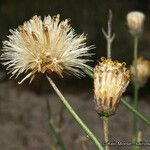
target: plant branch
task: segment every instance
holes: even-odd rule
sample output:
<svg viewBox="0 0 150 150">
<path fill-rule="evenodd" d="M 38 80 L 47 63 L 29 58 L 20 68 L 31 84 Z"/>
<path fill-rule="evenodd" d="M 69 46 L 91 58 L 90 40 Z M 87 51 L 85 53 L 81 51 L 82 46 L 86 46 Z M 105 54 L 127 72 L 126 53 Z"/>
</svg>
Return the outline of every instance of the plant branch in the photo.
<svg viewBox="0 0 150 150">
<path fill-rule="evenodd" d="M 66 150 L 65 145 L 63 141 L 62 137 L 60 133 L 60 131 L 54 124 L 52 120 L 50 120 L 49 123 L 50 127 L 52 130 L 54 134 L 59 146 L 60 146 L 61 150 Z"/>
<path fill-rule="evenodd" d="M 115 38 L 115 34 L 112 35 L 112 12 L 113 11 L 109 10 L 109 14 L 108 23 L 107 34 L 106 31 L 105 32 L 104 28 L 102 28 L 102 32 L 105 38 L 106 38 L 107 44 L 107 57 L 110 58 L 111 58 L 111 46 L 114 39 Z"/>
<path fill-rule="evenodd" d="M 95 144 L 96 145 L 98 150 L 103 150 L 103 148 L 99 141 L 97 139 L 87 126 L 86 126 L 76 113 L 70 105 L 67 100 L 62 94 L 57 87 L 51 78 L 47 76 L 47 78 L 49 82 L 58 96 L 65 106 L 70 113 L 80 126 L 85 132 L 88 136 Z"/>
<path fill-rule="evenodd" d="M 121 101 L 124 106 L 132 112 L 139 118 L 148 125 L 150 126 L 150 119 L 147 119 L 141 112 L 137 111 L 134 107 L 129 104 L 128 103 L 125 98 L 121 98 Z"/>
<path fill-rule="evenodd" d="M 107 117 L 102 117 L 103 119 L 104 132 L 105 146 L 105 150 L 109 150 L 109 118 Z"/>
<path fill-rule="evenodd" d="M 135 75 L 134 90 L 134 102 L 133 104 L 134 108 L 138 110 L 138 90 L 139 92 L 138 77 L 137 63 L 138 51 L 138 38 L 139 38 L 136 34 L 134 37 L 134 62 L 133 66 L 134 64 Z M 137 118 L 135 114 L 133 114 L 133 138 L 132 136 L 133 143 L 137 142 L 138 134 Z M 133 145 L 133 149 L 136 149 L 135 145 L 134 147 Z"/>
<path fill-rule="evenodd" d="M 57 142 L 61 149 L 62 150 L 66 150 L 64 142 L 62 138 L 62 136 L 59 129 L 57 128 L 51 118 L 51 110 L 49 100 L 47 100 L 47 104 L 48 116 L 48 120 L 51 131 L 52 130 Z"/>
</svg>

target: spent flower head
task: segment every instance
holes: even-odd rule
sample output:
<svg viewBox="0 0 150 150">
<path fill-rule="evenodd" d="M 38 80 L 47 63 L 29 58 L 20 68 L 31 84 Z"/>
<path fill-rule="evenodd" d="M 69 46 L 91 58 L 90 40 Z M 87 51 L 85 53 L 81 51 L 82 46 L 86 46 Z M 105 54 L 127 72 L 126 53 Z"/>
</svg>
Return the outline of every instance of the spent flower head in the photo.
<svg viewBox="0 0 150 150">
<path fill-rule="evenodd" d="M 113 61 L 110 59 L 101 58 L 102 61 L 97 64 L 94 70 L 94 89 L 95 101 L 96 109 L 97 113 L 101 116 L 109 116 L 115 113 L 117 107 L 121 97 L 127 86 L 129 82 L 130 78 L 130 71 L 125 67 L 125 63 L 121 63 L 117 61 Z"/>
<path fill-rule="evenodd" d="M 49 73 L 54 72 L 63 78 L 63 74 L 66 73 L 71 74 L 77 76 L 82 76 L 83 74 L 82 68 L 86 68 L 91 69 L 86 63 L 90 61 L 89 57 L 91 54 L 87 52 L 93 47 L 91 46 L 87 47 L 85 42 L 86 38 L 85 34 L 77 35 L 73 29 L 70 25 L 68 19 L 63 20 L 65 21 L 60 21 L 60 16 L 59 14 L 53 17 L 49 16 L 45 17 L 44 18 L 43 22 L 39 16 L 34 16 L 33 18 L 26 22 L 21 26 L 14 30 L 10 30 L 11 34 L 8 36 L 8 40 L 3 42 L 3 54 L 0 56 L 3 61 L 3 65 L 7 65 L 7 70 L 14 76 L 18 77 L 20 74 L 25 73 L 26 75 L 20 83 L 21 83 L 28 78 L 31 78 L 31 82 L 35 76 L 37 72 L 44 73 Z"/>
<path fill-rule="evenodd" d="M 132 35 L 138 35 L 142 33 L 143 29 L 144 21 L 145 19 L 145 15 L 141 12 L 137 11 L 133 11 L 127 14 L 127 23 L 129 28 Z"/>
<path fill-rule="evenodd" d="M 139 86 L 141 87 L 144 86 L 144 85 L 147 81 L 150 76 L 150 61 L 143 58 L 144 57 L 139 57 L 137 60 L 136 67 L 137 65 L 137 78 L 138 82 L 137 80 Z M 134 84 L 136 81 L 135 72 L 135 68 L 133 64 L 130 68 L 132 75 L 132 80 Z"/>
</svg>

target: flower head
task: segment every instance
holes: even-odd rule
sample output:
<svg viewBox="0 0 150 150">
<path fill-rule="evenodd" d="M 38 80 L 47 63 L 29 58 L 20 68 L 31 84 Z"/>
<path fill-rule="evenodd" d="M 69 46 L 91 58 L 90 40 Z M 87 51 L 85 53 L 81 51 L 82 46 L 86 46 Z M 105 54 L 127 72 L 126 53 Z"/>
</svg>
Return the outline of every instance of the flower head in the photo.
<svg viewBox="0 0 150 150">
<path fill-rule="evenodd" d="M 130 71 L 125 67 L 125 63 L 120 63 L 117 61 L 113 61 L 110 59 L 108 59 L 102 58 L 102 62 L 99 62 L 96 66 L 94 70 L 94 90 L 96 109 L 97 113 L 102 116 L 109 116 L 113 114 L 114 114 L 121 97 L 127 86 L 129 82 L 130 78 Z"/>
<path fill-rule="evenodd" d="M 135 11 L 133 11 L 127 14 L 127 23 L 130 30 L 131 34 L 140 34 L 142 32 L 145 18 L 145 15 L 141 12 Z"/>
<path fill-rule="evenodd" d="M 83 73 L 82 69 L 85 67 L 89 69 L 91 68 L 85 63 L 91 60 L 88 58 L 91 54 L 87 52 L 93 47 L 87 47 L 85 42 L 86 38 L 84 34 L 77 36 L 69 24 L 69 20 L 60 21 L 60 15 L 58 15 L 53 17 L 49 16 L 45 17 L 42 22 L 41 17 L 35 16 L 33 18 L 26 22 L 21 26 L 14 30 L 10 30 L 11 34 L 12 35 L 8 36 L 9 40 L 4 42 L 3 51 L 3 55 L 2 53 L 1 58 L 4 62 L 2 64 L 7 66 L 7 70 L 14 76 L 18 77 L 21 73 L 26 73 L 26 76 L 22 79 L 21 83 L 26 79 L 30 77 L 32 82 L 32 80 L 37 72 L 42 73 L 49 73 L 54 72 L 63 77 L 64 73 L 72 74 L 76 76 L 80 76 L 84 74 Z"/>
<path fill-rule="evenodd" d="M 141 57 L 137 59 L 137 78 L 138 82 L 137 80 L 139 86 L 142 86 L 140 87 L 144 86 L 144 85 L 147 81 L 150 76 L 150 61 L 145 59 L 142 57 Z M 133 65 L 130 67 L 131 72 L 133 76 L 132 81 L 135 82 L 136 81 L 135 76 L 135 69 Z"/>
</svg>

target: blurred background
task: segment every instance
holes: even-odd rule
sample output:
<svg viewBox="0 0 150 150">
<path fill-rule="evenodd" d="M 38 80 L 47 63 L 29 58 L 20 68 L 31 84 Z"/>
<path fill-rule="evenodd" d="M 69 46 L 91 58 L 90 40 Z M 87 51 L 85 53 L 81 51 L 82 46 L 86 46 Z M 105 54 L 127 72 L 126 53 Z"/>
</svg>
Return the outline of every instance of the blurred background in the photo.
<svg viewBox="0 0 150 150">
<path fill-rule="evenodd" d="M 126 14 L 131 11 L 135 10 L 142 11 L 146 16 L 144 32 L 139 43 L 139 55 L 144 57 L 150 60 L 150 54 L 149 50 L 150 46 L 150 0 L 126 0 L 122 1 L 116 0 L 61 0 L 26 0 L 22 1 L 18 0 L 0 0 L 0 45 L 2 49 L 2 41 L 7 39 L 7 35 L 9 35 L 9 29 L 13 29 L 24 23 L 22 22 L 29 20 L 32 16 L 37 15 L 43 17 L 49 14 L 52 16 L 57 14 L 61 14 L 61 19 L 70 18 L 72 26 L 78 34 L 84 33 L 87 34 L 87 45 L 95 45 L 93 60 L 95 60 L 89 65 L 94 66 L 101 57 L 106 55 L 106 41 L 101 31 L 102 27 L 107 30 L 108 9 L 111 9 L 113 13 L 112 29 L 116 36 L 112 46 L 112 58 L 117 60 L 124 61 L 129 65 L 132 63 L 133 53 L 133 41 L 128 31 L 126 20 Z M 52 132 L 49 129 L 46 100 L 50 100 L 52 118 L 58 125 L 60 114 L 62 111 L 62 107 L 57 97 L 44 77 L 40 74 L 29 86 L 27 81 L 21 85 L 18 85 L 16 80 L 8 80 L 8 76 L 6 74 L 5 69 L 1 64 L 0 69 L 0 149 L 5 150 L 53 150 L 53 146 L 56 142 Z M 79 79 L 72 77 L 65 77 L 64 79 L 60 79 L 53 75 L 53 78 L 64 94 L 70 101 L 73 106 L 89 126 L 97 135 L 102 140 L 103 138 L 102 125 L 94 109 L 93 102 L 93 81 L 88 77 Z M 63 116 L 62 134 L 68 149 L 71 150 L 81 149 L 86 150 L 92 150 L 96 149 L 87 137 L 80 129 L 75 122 L 70 116 L 66 110 Z M 113 140 L 131 141 L 131 113 L 129 112 L 121 105 L 116 115 L 112 119 L 112 124 L 111 128 Z M 140 89 L 140 96 L 141 110 L 148 116 L 150 116 L 149 106 L 150 108 L 150 98 L 149 93 L 150 89 L 149 80 L 144 88 Z M 143 138 L 148 140 L 150 136 L 150 131 L 148 127 L 141 122 L 140 129 L 142 132 Z M 131 83 L 126 93 L 130 100 L 132 98 L 133 87 Z M 88 148 L 84 149 L 84 145 L 88 145 Z M 122 149 L 124 148 L 116 147 L 115 149 Z"/>
</svg>

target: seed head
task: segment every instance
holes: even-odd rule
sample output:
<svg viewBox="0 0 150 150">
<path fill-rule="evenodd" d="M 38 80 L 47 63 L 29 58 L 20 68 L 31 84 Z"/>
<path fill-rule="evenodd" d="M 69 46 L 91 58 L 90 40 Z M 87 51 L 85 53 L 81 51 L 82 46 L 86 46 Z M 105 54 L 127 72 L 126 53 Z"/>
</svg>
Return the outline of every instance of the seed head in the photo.
<svg viewBox="0 0 150 150">
<path fill-rule="evenodd" d="M 94 88 L 95 100 L 96 110 L 99 115 L 104 116 L 109 116 L 115 113 L 117 107 L 121 97 L 127 86 L 129 82 L 130 78 L 130 71 L 125 67 L 125 63 L 120 63 L 117 61 L 113 61 L 110 59 L 101 58 L 102 62 L 99 62 L 96 66 L 94 70 Z"/>
<path fill-rule="evenodd" d="M 33 18 L 26 22 L 21 26 L 14 30 L 10 30 L 11 34 L 8 40 L 3 42 L 3 54 L 0 56 L 3 61 L 3 65 L 6 65 L 10 73 L 17 78 L 20 74 L 25 73 L 26 75 L 19 84 L 25 80 L 30 77 L 32 81 L 36 74 L 37 73 L 47 73 L 49 74 L 53 72 L 57 74 L 62 77 L 64 73 L 71 74 L 79 77 L 83 75 L 82 69 L 84 68 L 92 69 L 85 63 L 90 61 L 89 57 L 91 54 L 87 52 L 93 47 L 91 46 L 87 47 L 85 42 L 86 38 L 85 34 L 80 35 L 76 35 L 75 31 L 71 28 L 69 24 L 69 20 L 60 21 L 60 15 L 58 15 L 53 17 L 49 16 L 45 17 L 42 22 L 41 17 L 35 16 Z"/>
<path fill-rule="evenodd" d="M 131 33 L 132 34 L 134 35 L 141 34 L 143 30 L 144 21 L 145 19 L 145 15 L 141 12 L 135 11 L 133 11 L 127 14 L 127 23 Z"/>
<path fill-rule="evenodd" d="M 145 59 L 142 57 L 141 57 L 137 59 L 137 64 L 136 62 L 137 68 L 137 78 L 138 82 L 137 80 L 139 86 L 141 87 L 144 86 L 144 85 L 147 81 L 150 76 L 150 61 Z M 133 75 L 132 78 L 133 83 L 137 82 L 136 81 L 135 74 L 135 67 L 132 65 L 130 68 L 132 75 Z"/>
</svg>

